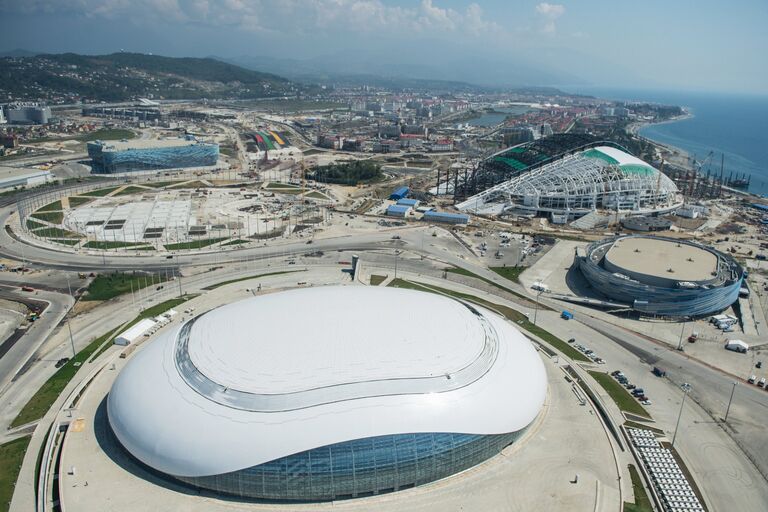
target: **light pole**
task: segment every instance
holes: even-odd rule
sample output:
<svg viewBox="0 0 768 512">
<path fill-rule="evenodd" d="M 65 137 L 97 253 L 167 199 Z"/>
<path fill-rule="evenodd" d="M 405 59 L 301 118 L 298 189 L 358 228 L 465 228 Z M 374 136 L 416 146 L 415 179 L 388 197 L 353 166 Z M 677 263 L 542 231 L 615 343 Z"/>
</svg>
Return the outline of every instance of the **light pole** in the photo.
<svg viewBox="0 0 768 512">
<path fill-rule="evenodd" d="M 686 323 L 684 320 L 681 331 L 678 345 L 677 350 L 679 351 L 683 351 L 683 339 L 685 328 Z"/>
<path fill-rule="evenodd" d="M 73 333 L 72 335 L 70 316 L 68 310 L 67 315 L 67 323 L 72 351 L 73 351 L 73 359 L 76 355 L 76 352 L 73 339 Z M 70 281 L 69 274 L 66 274 L 66 278 L 68 286 L 69 295 L 72 296 Z"/>
<path fill-rule="evenodd" d="M 686 396 L 692 387 L 689 383 L 684 383 L 680 386 L 684 393 L 681 405 L 677 420 L 672 442 L 671 445 L 673 448 L 675 442 L 684 405 Z"/>
<path fill-rule="evenodd" d="M 543 291 L 543 290 L 539 289 L 541 290 L 537 290 L 535 306 L 533 324 L 536 325 L 538 308 L 539 306 L 539 300 L 540 296 Z"/>
<path fill-rule="evenodd" d="M 395 261 L 394 274 L 394 278 L 397 279 L 398 258 L 400 252 L 397 250 L 395 250 Z"/>
<path fill-rule="evenodd" d="M 729 400 L 726 411 L 724 419 L 725 423 L 727 420 L 735 390 L 738 383 L 737 381 L 733 381 L 733 385 Z"/>
<path fill-rule="evenodd" d="M 177 266 L 179 290 L 179 298 L 183 297 L 182 296 L 182 283 L 181 281 L 182 277 L 181 270 L 178 252 L 176 255 Z"/>
</svg>

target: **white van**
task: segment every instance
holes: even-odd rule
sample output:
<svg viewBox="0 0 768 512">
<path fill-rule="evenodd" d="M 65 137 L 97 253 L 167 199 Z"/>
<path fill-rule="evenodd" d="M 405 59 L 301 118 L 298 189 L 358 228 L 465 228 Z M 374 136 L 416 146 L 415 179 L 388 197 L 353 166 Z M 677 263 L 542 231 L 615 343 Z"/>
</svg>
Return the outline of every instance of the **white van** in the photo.
<svg viewBox="0 0 768 512">
<path fill-rule="evenodd" d="M 760 379 L 757 384 L 760 387 L 765 387 L 766 381 L 766 380 L 764 377 Z"/>
</svg>

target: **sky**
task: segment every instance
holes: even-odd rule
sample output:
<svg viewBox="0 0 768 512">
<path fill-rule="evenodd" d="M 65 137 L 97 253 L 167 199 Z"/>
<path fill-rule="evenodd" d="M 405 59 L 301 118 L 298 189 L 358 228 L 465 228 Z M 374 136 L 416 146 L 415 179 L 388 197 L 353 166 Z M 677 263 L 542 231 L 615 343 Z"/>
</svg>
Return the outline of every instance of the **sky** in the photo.
<svg viewBox="0 0 768 512">
<path fill-rule="evenodd" d="M 19 49 L 50 53 L 71 52 L 95 54 L 127 51 L 177 56 L 216 56 L 272 71 L 363 73 L 457 80 L 490 85 L 594 86 L 768 94 L 768 0 L 579 0 L 546 2 L 521 0 L 466 1 L 445 0 L 0 0 L 0 51 Z"/>
</svg>

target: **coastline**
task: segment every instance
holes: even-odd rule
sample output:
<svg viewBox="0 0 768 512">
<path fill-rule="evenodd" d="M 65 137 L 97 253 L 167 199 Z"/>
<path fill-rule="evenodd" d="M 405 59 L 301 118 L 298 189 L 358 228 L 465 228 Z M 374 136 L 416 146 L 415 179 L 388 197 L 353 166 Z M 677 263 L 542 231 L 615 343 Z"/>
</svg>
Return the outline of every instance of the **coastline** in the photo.
<svg viewBox="0 0 768 512">
<path fill-rule="evenodd" d="M 631 124 L 626 127 L 626 131 L 629 135 L 645 141 L 652 145 L 656 148 L 659 157 L 663 157 L 665 162 L 689 170 L 695 171 L 694 167 L 690 164 L 690 153 L 676 146 L 651 139 L 640 134 L 639 131 L 646 126 L 658 125 L 672 123 L 696 117 L 687 108 L 683 107 L 684 114 L 659 122 L 636 122 Z M 735 194 L 747 197 L 758 198 L 764 198 L 761 195 L 745 190 L 724 186 L 723 189 Z"/>
<path fill-rule="evenodd" d="M 684 113 L 678 116 L 659 122 L 636 122 L 631 124 L 626 127 L 626 132 L 631 136 L 645 141 L 654 146 L 660 159 L 662 158 L 667 162 L 686 169 L 693 169 L 690 163 L 690 159 L 691 155 L 686 151 L 676 146 L 658 141 L 644 136 L 639 133 L 641 129 L 647 126 L 667 124 L 681 121 L 695 117 L 688 108 L 683 107 Z"/>
</svg>

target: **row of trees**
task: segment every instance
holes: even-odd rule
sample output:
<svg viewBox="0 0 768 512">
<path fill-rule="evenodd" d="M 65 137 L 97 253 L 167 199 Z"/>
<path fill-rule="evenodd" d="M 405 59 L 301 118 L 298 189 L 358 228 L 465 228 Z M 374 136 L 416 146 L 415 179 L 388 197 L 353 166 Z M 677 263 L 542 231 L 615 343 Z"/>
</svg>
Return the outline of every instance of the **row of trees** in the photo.
<svg viewBox="0 0 768 512">
<path fill-rule="evenodd" d="M 369 161 L 356 161 L 352 162 L 339 163 L 316 167 L 310 174 L 315 181 L 326 183 L 349 185 L 356 185 L 360 183 L 368 183 L 380 180 L 383 176 L 380 165 L 374 163 Z"/>
</svg>

